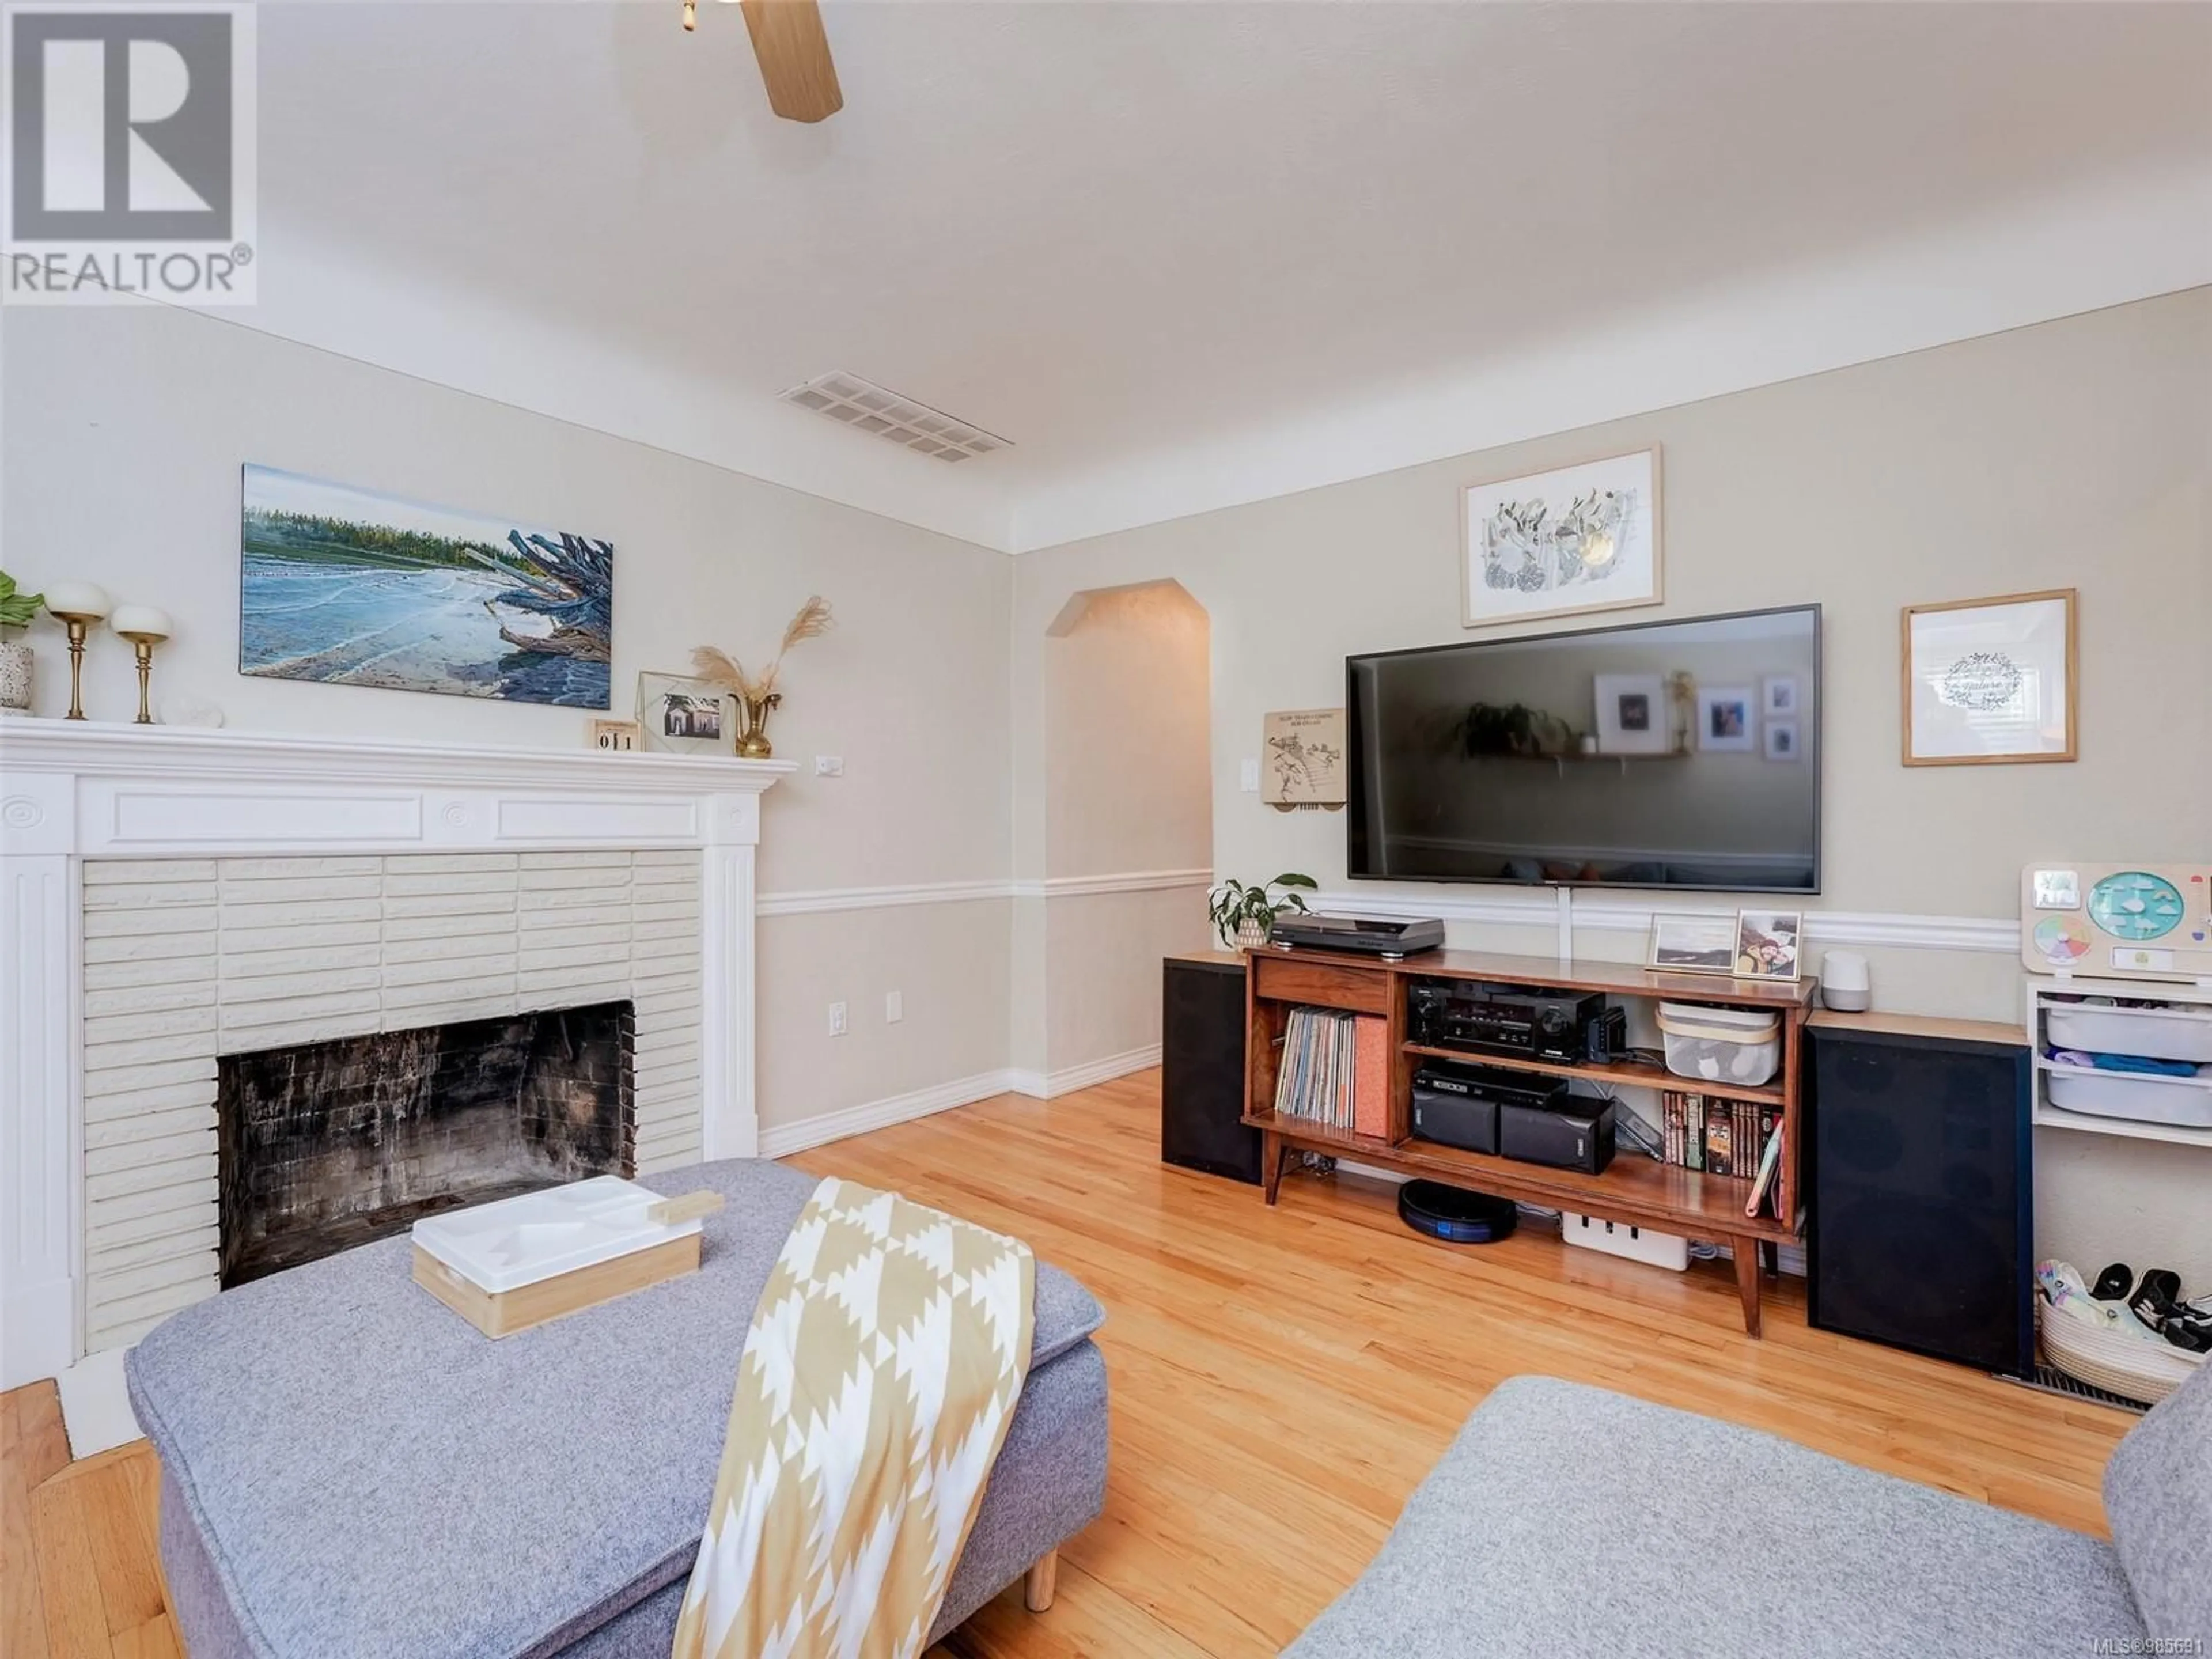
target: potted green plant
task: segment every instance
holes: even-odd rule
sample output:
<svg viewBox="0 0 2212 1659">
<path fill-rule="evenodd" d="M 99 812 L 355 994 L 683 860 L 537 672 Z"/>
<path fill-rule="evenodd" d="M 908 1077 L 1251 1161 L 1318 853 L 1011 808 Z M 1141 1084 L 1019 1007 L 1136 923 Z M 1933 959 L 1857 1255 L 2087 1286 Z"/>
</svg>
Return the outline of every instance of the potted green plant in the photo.
<svg viewBox="0 0 2212 1659">
<path fill-rule="evenodd" d="M 27 712 L 31 705 L 33 651 L 27 644 L 9 636 L 15 631 L 28 625 L 43 605 L 42 594 L 21 595 L 13 577 L 0 570 L 0 711 Z"/>
<path fill-rule="evenodd" d="M 1317 884 L 1310 876 L 1288 872 L 1261 884 L 1248 884 L 1227 878 L 1210 892 L 1210 918 L 1224 946 L 1255 948 L 1266 945 L 1270 926 L 1276 916 L 1287 912 L 1304 913 L 1308 908 L 1299 890 L 1317 891 Z M 1271 896 L 1275 889 L 1284 890 L 1279 898 Z"/>
</svg>

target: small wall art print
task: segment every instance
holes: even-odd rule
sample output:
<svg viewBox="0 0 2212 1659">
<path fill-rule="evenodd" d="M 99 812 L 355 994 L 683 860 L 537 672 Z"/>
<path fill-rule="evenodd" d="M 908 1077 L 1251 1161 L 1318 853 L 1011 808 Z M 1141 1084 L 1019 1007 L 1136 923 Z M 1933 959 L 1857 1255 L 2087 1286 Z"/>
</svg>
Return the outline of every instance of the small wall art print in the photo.
<svg viewBox="0 0 2212 1659">
<path fill-rule="evenodd" d="M 1468 488 L 1462 495 L 1463 625 L 1471 627 L 1656 604 L 1662 601 L 1660 450 L 1654 447 Z"/>
<path fill-rule="evenodd" d="M 2077 635 L 2075 590 L 2063 589 L 1905 608 L 1902 615 L 1903 762 L 1907 766 L 2071 762 L 2077 757 Z"/>
<path fill-rule="evenodd" d="M 1602 674 L 1594 676 L 1595 726 L 1598 754 L 1638 757 L 1671 753 L 1673 740 L 1670 702 L 1664 676 L 1657 673 Z"/>
<path fill-rule="evenodd" d="M 1267 712 L 1263 723 L 1262 799 L 1284 811 L 1312 805 L 1335 810 L 1346 804 L 1346 714 L 1340 708 Z"/>
<path fill-rule="evenodd" d="M 1753 695 L 1750 687 L 1699 688 L 1697 696 L 1697 747 L 1704 752 L 1752 752 L 1757 748 Z"/>
<path fill-rule="evenodd" d="M 249 675 L 602 709 L 610 709 L 613 544 L 605 540 L 476 512 L 425 505 L 372 490 L 249 464 L 243 471 L 240 672 Z"/>
</svg>

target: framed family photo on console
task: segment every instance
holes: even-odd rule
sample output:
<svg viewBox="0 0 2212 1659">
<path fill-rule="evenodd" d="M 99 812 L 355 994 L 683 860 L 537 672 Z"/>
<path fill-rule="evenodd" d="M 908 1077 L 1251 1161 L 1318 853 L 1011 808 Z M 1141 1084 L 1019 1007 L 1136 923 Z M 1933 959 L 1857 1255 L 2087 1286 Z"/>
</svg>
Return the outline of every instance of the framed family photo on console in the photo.
<svg viewBox="0 0 2212 1659">
<path fill-rule="evenodd" d="M 1731 974 L 1735 965 L 1738 937 L 1736 920 L 1729 915 L 1659 912 L 1654 917 L 1645 964 L 1653 969 L 1680 973 Z"/>
<path fill-rule="evenodd" d="M 1908 766 L 2072 762 L 2077 755 L 2078 653 L 2075 589 L 2063 589 L 1907 607 L 1901 615 L 1903 763 Z"/>
</svg>

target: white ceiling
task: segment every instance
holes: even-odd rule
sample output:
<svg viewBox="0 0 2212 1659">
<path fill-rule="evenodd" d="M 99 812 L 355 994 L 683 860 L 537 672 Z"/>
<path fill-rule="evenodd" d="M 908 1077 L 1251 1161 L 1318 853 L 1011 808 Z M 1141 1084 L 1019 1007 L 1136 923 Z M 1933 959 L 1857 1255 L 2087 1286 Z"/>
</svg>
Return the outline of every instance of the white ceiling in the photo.
<svg viewBox="0 0 2212 1659">
<path fill-rule="evenodd" d="M 675 1 L 481 3 L 264 4 L 259 19 L 263 304 L 257 325 L 1012 550 L 1223 504 L 2212 278 L 2212 6 L 2117 4 L 951 3 L 950 0 L 832 0 L 824 9 L 847 107 L 813 128 L 769 116 L 737 9 L 708 3 L 687 37 Z M 854 371 L 1012 439 L 1016 449 L 951 468 L 774 402 L 780 389 L 832 368 Z"/>
</svg>

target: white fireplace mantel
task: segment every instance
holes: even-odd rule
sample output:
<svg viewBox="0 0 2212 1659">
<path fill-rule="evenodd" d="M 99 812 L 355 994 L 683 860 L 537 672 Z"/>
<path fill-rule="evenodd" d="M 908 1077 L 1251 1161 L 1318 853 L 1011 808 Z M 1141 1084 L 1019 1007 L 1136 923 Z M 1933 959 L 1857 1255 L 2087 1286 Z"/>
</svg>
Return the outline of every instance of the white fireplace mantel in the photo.
<svg viewBox="0 0 2212 1659">
<path fill-rule="evenodd" d="M 58 1373 L 83 1354 L 78 1286 L 82 1269 L 82 867 L 87 860 L 318 854 L 696 848 L 702 854 L 701 1140 L 708 1158 L 753 1155 L 758 1145 L 754 1094 L 754 902 L 760 794 L 794 769 L 790 763 L 656 754 L 514 750 L 15 718 L 0 720 L 0 1389 Z"/>
</svg>

